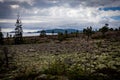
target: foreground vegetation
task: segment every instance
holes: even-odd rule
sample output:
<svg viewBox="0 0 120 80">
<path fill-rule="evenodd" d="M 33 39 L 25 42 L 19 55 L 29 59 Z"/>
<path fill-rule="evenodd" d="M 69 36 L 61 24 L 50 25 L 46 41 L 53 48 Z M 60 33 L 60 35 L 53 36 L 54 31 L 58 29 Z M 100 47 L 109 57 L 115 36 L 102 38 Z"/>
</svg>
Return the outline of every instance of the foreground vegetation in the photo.
<svg viewBox="0 0 120 80">
<path fill-rule="evenodd" d="M 120 79 L 119 74 L 120 76 L 120 45 L 120 41 L 113 41 L 106 39 L 92 39 L 88 41 L 85 40 L 87 39 L 75 38 L 71 38 L 59 43 L 53 42 L 52 41 L 48 43 L 34 44 L 12 45 L 2 46 L 1 48 L 0 52 L 4 54 L 4 49 L 2 49 L 4 47 L 8 48 L 8 51 L 9 63 L 7 68 L 5 62 L 1 63 L 0 74 L 1 72 L 0 76 L 2 80 L 109 80 L 118 80 Z M 5 58 L 1 54 L 1 62 L 3 57 L 5 61 Z"/>
</svg>

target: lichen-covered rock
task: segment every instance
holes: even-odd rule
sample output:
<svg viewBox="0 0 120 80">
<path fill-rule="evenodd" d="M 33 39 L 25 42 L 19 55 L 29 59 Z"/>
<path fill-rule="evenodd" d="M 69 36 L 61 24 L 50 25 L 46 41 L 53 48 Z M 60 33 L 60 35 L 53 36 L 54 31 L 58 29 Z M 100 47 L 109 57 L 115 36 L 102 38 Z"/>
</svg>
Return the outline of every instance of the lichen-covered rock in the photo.
<svg viewBox="0 0 120 80">
<path fill-rule="evenodd" d="M 36 79 L 34 80 L 47 80 L 47 77 L 49 77 L 45 74 L 41 74 L 40 76 L 36 77 Z"/>
</svg>

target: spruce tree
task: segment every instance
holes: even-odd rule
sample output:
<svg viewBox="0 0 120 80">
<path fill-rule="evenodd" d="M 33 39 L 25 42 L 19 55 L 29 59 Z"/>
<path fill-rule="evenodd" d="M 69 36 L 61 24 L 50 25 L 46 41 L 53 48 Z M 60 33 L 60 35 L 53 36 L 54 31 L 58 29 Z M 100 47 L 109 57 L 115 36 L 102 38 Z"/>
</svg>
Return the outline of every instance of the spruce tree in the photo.
<svg viewBox="0 0 120 80">
<path fill-rule="evenodd" d="M 0 45 L 3 45 L 3 35 L 1 31 L 0 34 Z"/>
<path fill-rule="evenodd" d="M 22 44 L 23 43 L 23 39 L 22 34 L 23 34 L 22 25 L 20 18 L 19 19 L 20 16 L 18 14 L 18 18 L 15 25 L 16 26 L 15 30 L 15 34 L 14 38 L 15 44 Z"/>
<path fill-rule="evenodd" d="M 4 41 L 4 38 L 2 37 L 4 37 L 2 32 L 1 31 L 1 27 L 0 29 L 0 45 L 3 45 Z"/>
</svg>

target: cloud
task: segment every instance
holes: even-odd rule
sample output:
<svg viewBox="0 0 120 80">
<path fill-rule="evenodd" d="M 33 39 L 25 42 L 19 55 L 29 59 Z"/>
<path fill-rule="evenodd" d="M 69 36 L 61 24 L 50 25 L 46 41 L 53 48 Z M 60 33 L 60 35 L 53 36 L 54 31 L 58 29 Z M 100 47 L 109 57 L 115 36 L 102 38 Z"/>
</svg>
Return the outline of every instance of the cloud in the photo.
<svg viewBox="0 0 120 80">
<path fill-rule="evenodd" d="M 35 2 L 35 0 L 0 0 L 4 2 L 9 2 L 9 3 L 13 2 L 20 3 L 26 3 L 30 5 L 33 5 Z"/>
<path fill-rule="evenodd" d="M 119 7 L 120 5 L 119 6 L 120 1 L 118 0 L 80 0 L 3 0 L 1 4 L 0 2 L 0 11 L 2 12 L 0 15 L 0 23 L 6 23 L 15 24 L 17 16 L 16 18 L 16 16 L 19 10 L 21 17 L 21 19 L 23 23 L 24 27 L 24 29 L 43 29 L 62 28 L 72 28 L 81 29 L 89 26 L 93 26 L 94 28 L 98 28 L 107 23 L 111 25 L 110 27 L 118 26 L 120 25 L 119 20 L 120 19 L 111 18 L 114 16 L 120 16 L 120 10 L 109 10 L 105 11 L 104 8 L 109 7 Z"/>
<path fill-rule="evenodd" d="M 4 2 L 4 0 L 0 0 L 0 2 Z"/>
<path fill-rule="evenodd" d="M 18 5 L 10 5 L 11 8 L 15 9 L 21 7 Z"/>
<path fill-rule="evenodd" d="M 40 20 L 42 21 L 38 20 L 23 20 L 21 21 L 25 23 L 23 24 L 25 24 L 29 23 L 27 24 L 31 23 L 29 24 L 36 23 L 40 23 L 43 22 L 41 23 L 46 22 L 48 21 L 44 21 Z M 2 19 L 1 21 L 0 19 L 0 23 L 15 23 L 17 21 L 14 19 Z"/>
</svg>

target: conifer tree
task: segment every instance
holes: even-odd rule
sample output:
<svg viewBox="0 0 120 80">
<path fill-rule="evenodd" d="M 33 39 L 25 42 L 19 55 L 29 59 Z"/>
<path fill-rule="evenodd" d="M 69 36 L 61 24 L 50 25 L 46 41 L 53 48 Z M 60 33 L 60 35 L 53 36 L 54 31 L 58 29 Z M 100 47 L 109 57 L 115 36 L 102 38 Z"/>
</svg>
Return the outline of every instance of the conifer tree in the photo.
<svg viewBox="0 0 120 80">
<path fill-rule="evenodd" d="M 105 37 L 105 33 L 109 30 L 109 26 L 108 28 L 109 24 L 104 24 L 106 25 L 101 28 L 98 30 L 102 32 L 103 37 Z"/>
<path fill-rule="evenodd" d="M 18 13 L 18 18 L 15 25 L 16 26 L 15 31 L 15 37 L 14 35 L 15 39 L 14 37 L 15 43 L 16 44 L 22 44 L 23 43 L 23 39 L 22 34 L 23 34 L 22 25 L 21 21 L 19 17 L 20 17 Z"/>
<path fill-rule="evenodd" d="M 2 32 L 1 31 L 1 26 L 0 29 L 0 45 L 3 45 L 4 41 L 3 42 L 4 38 L 2 37 L 4 37 Z"/>
<path fill-rule="evenodd" d="M 92 29 L 91 25 L 90 27 L 88 27 L 85 29 L 83 29 L 83 32 L 86 36 L 87 34 L 87 41 L 89 39 L 93 32 Z"/>
</svg>

